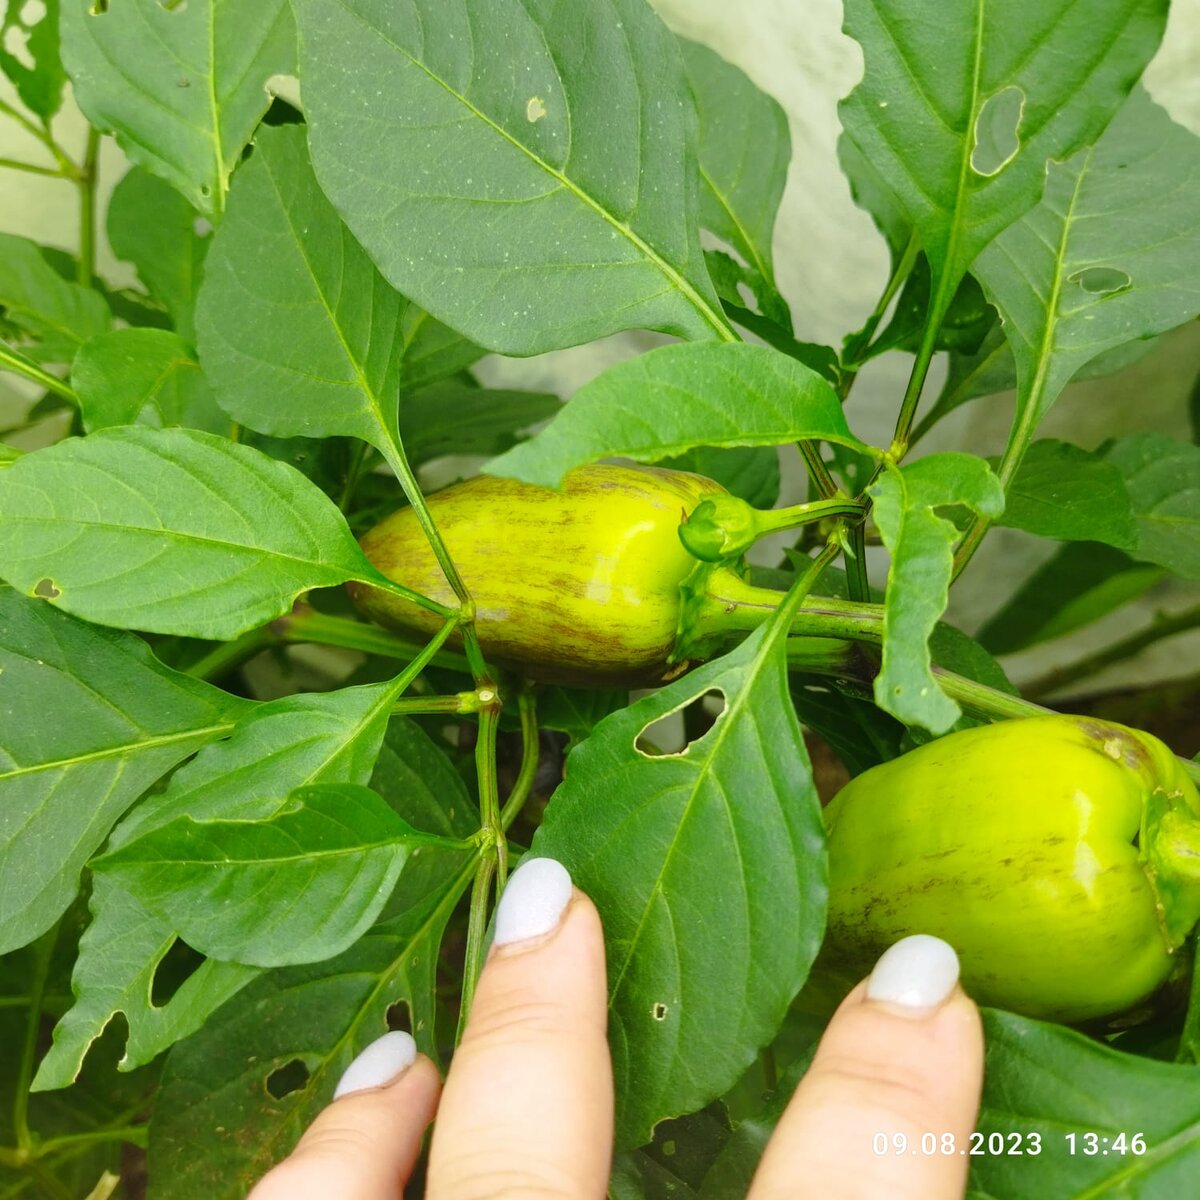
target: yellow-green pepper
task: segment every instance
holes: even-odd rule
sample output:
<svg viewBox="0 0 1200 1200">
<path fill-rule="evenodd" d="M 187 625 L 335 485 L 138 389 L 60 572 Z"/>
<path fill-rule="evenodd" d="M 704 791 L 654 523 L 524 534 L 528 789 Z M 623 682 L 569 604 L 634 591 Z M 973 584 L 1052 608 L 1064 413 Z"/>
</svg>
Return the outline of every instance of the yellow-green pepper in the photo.
<svg viewBox="0 0 1200 1200">
<path fill-rule="evenodd" d="M 1083 717 L 1049 715 L 979 727 L 947 736 L 855 777 L 826 809 L 830 868 L 829 946 L 834 958 L 863 971 L 890 943 L 910 933 L 930 933 L 946 939 L 959 953 L 964 987 L 980 1002 L 1070 1024 L 1125 1013 L 1149 999 L 1172 971 L 1175 953 L 1200 916 L 1200 797 L 1178 760 L 1158 738 L 1123 726 Z"/>
<path fill-rule="evenodd" d="M 486 656 L 541 681 L 596 686 L 651 685 L 667 677 L 681 609 L 680 585 L 697 563 L 679 541 L 678 528 L 703 497 L 724 492 L 715 481 L 688 472 L 597 464 L 569 471 L 559 492 L 504 478 L 479 476 L 435 493 L 427 499 L 432 517 L 474 602 L 478 637 Z M 393 513 L 361 539 L 363 550 L 378 569 L 395 580 L 449 606 L 457 603 L 413 512 L 409 507 Z M 378 623 L 410 633 L 432 633 L 441 625 L 438 617 L 394 595 L 357 583 L 349 588 L 359 610 Z"/>
</svg>

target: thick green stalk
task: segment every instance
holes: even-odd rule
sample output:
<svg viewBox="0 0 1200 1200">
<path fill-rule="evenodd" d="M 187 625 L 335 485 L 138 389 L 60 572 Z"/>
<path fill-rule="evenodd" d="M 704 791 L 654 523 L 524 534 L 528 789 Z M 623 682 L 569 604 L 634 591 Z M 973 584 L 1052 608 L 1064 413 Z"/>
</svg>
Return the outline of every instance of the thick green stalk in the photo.
<svg viewBox="0 0 1200 1200">
<path fill-rule="evenodd" d="M 518 701 L 522 740 L 522 756 L 521 765 L 517 778 L 500 814 L 500 822 L 505 832 L 509 829 L 521 810 L 530 793 L 539 766 L 539 750 L 538 727 L 535 694 L 532 688 L 526 687 L 518 694 Z"/>
<path fill-rule="evenodd" d="M 78 282 L 85 287 L 91 286 L 95 272 L 96 240 L 96 199 L 100 138 L 100 132 L 93 127 L 89 127 L 87 137 L 84 160 L 77 179 L 80 197 L 80 227 L 78 273 Z"/>
</svg>

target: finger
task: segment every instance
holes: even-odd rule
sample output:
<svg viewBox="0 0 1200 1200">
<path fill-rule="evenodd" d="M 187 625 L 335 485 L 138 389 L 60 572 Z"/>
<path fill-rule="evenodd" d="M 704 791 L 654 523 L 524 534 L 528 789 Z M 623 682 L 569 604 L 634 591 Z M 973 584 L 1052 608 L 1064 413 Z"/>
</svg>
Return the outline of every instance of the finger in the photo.
<svg viewBox="0 0 1200 1200">
<path fill-rule="evenodd" d="M 493 950 L 481 975 L 464 1035 L 449 1072 L 431 1147 L 428 1189 L 430 1200 L 543 1196 L 602 1198 L 607 1188 L 612 1146 L 612 1079 L 606 1036 L 606 984 L 602 929 L 594 906 L 581 892 L 573 891 L 568 872 L 552 859 L 526 859 L 512 876 L 497 909 Z"/>
<path fill-rule="evenodd" d="M 290 1156 L 270 1171 L 252 1192 L 249 1200 L 398 1200 L 419 1154 L 422 1136 L 435 1111 L 440 1087 L 437 1070 L 429 1060 L 417 1054 L 410 1035 L 393 1031 L 370 1044 L 351 1064 L 338 1084 L 334 1102 L 324 1109 L 306 1131 Z"/>
<path fill-rule="evenodd" d="M 895 1200 L 962 1200 L 968 1161 L 965 1152 L 979 1110 L 984 1044 L 978 1010 L 958 987 L 958 961 L 952 949 L 939 939 L 920 935 L 899 941 L 882 956 L 869 979 L 854 989 L 836 1012 L 803 1079 L 769 1143 L 748 1200 L 801 1200 L 808 1197 L 872 1200 L 883 1195 Z M 927 1134 L 936 1137 L 936 1154 L 922 1152 L 931 1145 Z M 892 1138 L 907 1138 L 901 1153 Z"/>
</svg>

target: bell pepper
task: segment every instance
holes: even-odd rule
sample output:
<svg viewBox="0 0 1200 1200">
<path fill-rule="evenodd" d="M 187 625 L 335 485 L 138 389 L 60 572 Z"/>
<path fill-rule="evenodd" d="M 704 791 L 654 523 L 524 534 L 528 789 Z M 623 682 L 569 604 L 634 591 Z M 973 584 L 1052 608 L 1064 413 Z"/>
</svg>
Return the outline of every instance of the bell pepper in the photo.
<svg viewBox="0 0 1200 1200">
<path fill-rule="evenodd" d="M 1158 738 L 1123 726 L 1085 717 L 1053 715 L 1013 720 L 954 733 L 860 774 L 841 790 L 826 809 L 830 878 L 828 945 L 834 959 L 863 972 L 889 944 L 910 933 L 930 933 L 946 939 L 960 955 L 963 986 L 978 1002 L 1071 1024 L 1130 1012 L 1148 1000 L 1171 974 L 1177 951 L 1200 916 L 1200 797 L 1181 764 Z"/>
<path fill-rule="evenodd" d="M 636 686 L 660 683 L 674 672 L 668 660 L 675 645 L 681 606 L 680 585 L 697 564 L 678 538 L 679 526 L 704 497 L 725 492 L 719 484 L 702 476 L 681 471 L 596 464 L 569 471 L 560 492 L 507 479 L 480 475 L 429 496 L 429 511 L 475 604 L 475 624 L 481 646 L 488 657 L 538 681 L 591 686 Z M 389 516 L 360 540 L 366 555 L 385 575 L 446 605 L 457 604 L 411 507 Z M 411 633 L 433 633 L 440 619 L 394 595 L 366 585 L 353 584 L 350 594 L 363 614 L 385 626 Z"/>
</svg>

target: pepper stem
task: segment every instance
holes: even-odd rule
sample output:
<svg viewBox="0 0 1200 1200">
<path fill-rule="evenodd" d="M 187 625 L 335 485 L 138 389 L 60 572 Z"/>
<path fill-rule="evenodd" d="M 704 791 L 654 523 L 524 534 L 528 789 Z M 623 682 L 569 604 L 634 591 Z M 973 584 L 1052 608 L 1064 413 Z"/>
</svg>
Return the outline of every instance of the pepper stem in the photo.
<svg viewBox="0 0 1200 1200">
<path fill-rule="evenodd" d="M 1180 945 L 1200 920 L 1200 794 L 1171 752 L 1161 744 L 1148 746 L 1155 761 L 1157 776 L 1163 780 L 1148 797 L 1143 816 L 1140 843 L 1147 872 L 1158 898 L 1163 928 L 1169 946 L 1173 949 Z"/>
<path fill-rule="evenodd" d="M 761 538 L 770 534 L 838 517 L 861 518 L 865 510 L 864 502 L 840 496 L 788 507 L 766 510 L 757 509 L 738 497 L 730 494 L 719 494 L 702 500 L 679 528 L 680 541 L 693 556 L 705 562 L 718 562 L 739 557 Z"/>
</svg>

